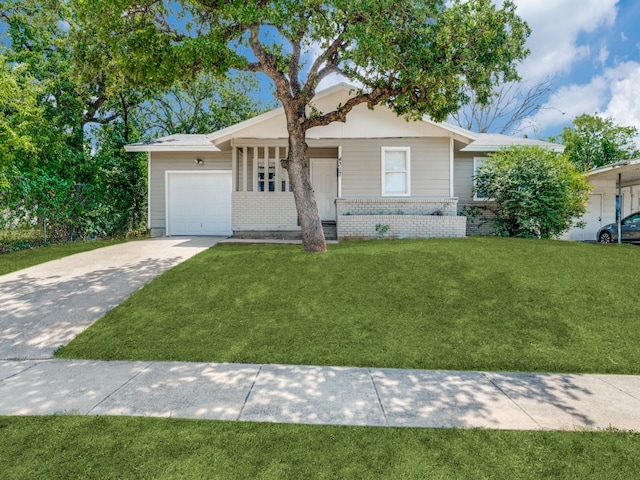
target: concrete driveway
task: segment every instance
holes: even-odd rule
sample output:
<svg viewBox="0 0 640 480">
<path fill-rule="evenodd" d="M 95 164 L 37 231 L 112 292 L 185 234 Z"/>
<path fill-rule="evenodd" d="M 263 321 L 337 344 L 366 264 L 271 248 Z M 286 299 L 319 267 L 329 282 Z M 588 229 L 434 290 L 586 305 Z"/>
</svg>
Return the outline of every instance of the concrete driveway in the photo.
<svg viewBox="0 0 640 480">
<path fill-rule="evenodd" d="M 129 242 L 81 253 L 8 274 L 0 277 L 0 359 L 49 359 L 56 348 L 67 343 L 110 310 L 121 303 L 134 292 L 165 271 L 216 244 L 223 237 L 165 237 Z"/>
</svg>

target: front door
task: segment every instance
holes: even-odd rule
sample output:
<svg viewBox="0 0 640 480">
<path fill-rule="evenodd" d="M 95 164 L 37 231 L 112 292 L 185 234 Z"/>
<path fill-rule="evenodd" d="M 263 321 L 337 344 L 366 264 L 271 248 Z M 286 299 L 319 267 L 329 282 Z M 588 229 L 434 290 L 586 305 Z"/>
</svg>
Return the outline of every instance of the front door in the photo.
<svg viewBox="0 0 640 480">
<path fill-rule="evenodd" d="M 337 161 L 334 159 L 311 159 L 311 180 L 318 206 L 319 214 L 322 221 L 336 221 L 335 199 L 337 198 Z"/>
</svg>

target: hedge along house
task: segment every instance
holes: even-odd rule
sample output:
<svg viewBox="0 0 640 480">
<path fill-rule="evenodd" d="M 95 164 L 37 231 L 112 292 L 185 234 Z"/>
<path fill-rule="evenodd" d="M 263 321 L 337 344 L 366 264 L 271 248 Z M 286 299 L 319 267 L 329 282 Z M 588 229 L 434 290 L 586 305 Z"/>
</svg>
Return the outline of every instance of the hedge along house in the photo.
<svg viewBox="0 0 640 480">
<path fill-rule="evenodd" d="M 467 229 L 467 219 L 459 214 L 465 205 L 481 205 L 488 200 L 473 194 L 473 173 L 489 152 L 514 144 L 537 144 L 556 149 L 558 145 L 500 135 L 477 134 L 455 126 L 428 120 L 407 121 L 382 105 L 372 110 L 361 104 L 349 114 L 345 123 L 337 123 L 309 130 L 307 136 L 311 179 L 323 224 L 334 227 L 336 238 L 407 237 L 459 237 L 479 232 L 473 228 Z M 213 235 L 255 237 L 286 237 L 299 234 L 300 229 L 293 196 L 286 171 L 279 161 L 287 155 L 288 137 L 283 109 L 279 108 L 208 135 L 175 135 L 124 147 L 131 152 L 148 152 L 149 170 L 149 228 L 152 236 L 173 235 Z M 350 85 L 339 84 L 319 93 L 314 100 L 314 107 L 320 111 L 332 110 L 349 98 Z"/>
</svg>

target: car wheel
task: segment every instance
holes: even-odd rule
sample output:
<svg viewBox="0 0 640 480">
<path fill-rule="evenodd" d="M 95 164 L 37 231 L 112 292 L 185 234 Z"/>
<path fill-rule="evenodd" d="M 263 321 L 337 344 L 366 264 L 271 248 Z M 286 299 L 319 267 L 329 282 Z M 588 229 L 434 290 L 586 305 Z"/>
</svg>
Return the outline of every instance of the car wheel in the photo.
<svg viewBox="0 0 640 480">
<path fill-rule="evenodd" d="M 599 241 L 601 243 L 612 243 L 613 239 L 611 233 L 605 231 L 600 234 Z"/>
</svg>

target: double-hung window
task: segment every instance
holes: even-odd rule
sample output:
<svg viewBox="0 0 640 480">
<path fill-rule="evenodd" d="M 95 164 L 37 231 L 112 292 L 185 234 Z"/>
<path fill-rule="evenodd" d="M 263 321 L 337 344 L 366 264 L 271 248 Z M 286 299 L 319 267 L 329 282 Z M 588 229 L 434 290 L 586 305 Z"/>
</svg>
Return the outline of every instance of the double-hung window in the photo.
<svg viewBox="0 0 640 480">
<path fill-rule="evenodd" d="M 382 147 L 382 196 L 410 196 L 410 187 L 411 183 L 410 174 L 410 147 Z"/>
<path fill-rule="evenodd" d="M 474 157 L 473 161 L 474 195 L 473 199 L 476 201 L 490 201 L 491 199 L 486 193 L 486 192 L 475 190 L 476 184 L 476 180 L 475 180 L 477 173 L 479 169 L 483 164 L 486 158 L 478 157 Z"/>
</svg>

